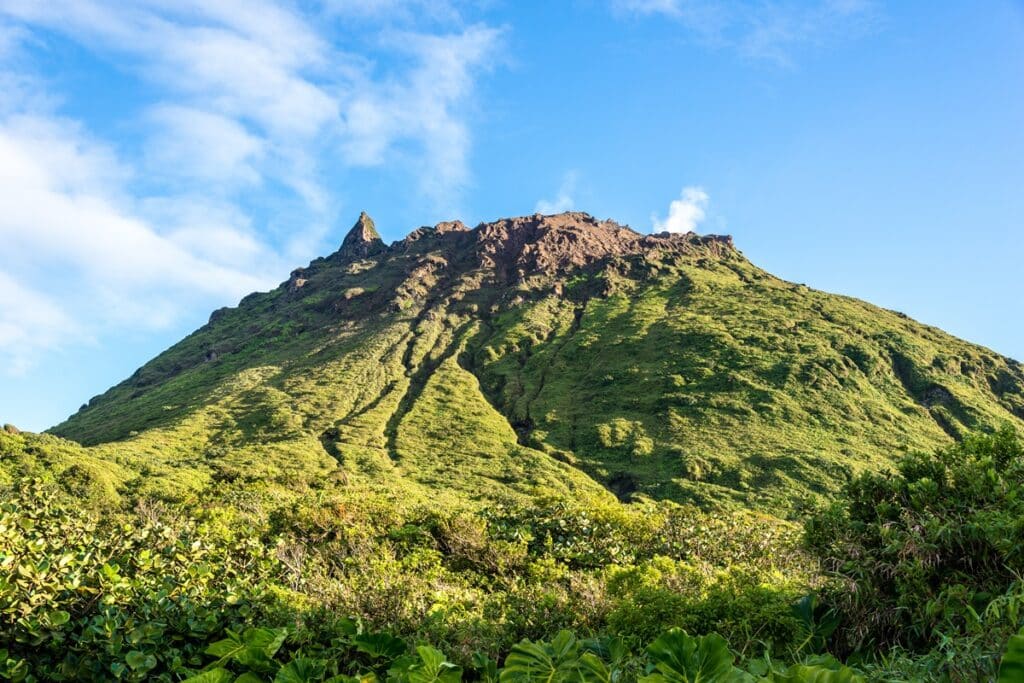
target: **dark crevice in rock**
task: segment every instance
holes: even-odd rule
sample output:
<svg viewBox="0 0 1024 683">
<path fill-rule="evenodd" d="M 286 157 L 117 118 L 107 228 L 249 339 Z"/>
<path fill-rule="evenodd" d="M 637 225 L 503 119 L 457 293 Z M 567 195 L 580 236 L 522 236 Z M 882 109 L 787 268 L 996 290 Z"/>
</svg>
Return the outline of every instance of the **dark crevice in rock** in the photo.
<svg viewBox="0 0 1024 683">
<path fill-rule="evenodd" d="M 580 328 L 582 319 L 586 306 L 586 299 L 573 309 L 573 318 L 564 337 L 550 355 L 551 361 L 555 361 L 566 347 L 575 337 Z M 526 420 L 530 425 L 531 430 L 534 423 L 534 418 L 532 411 L 534 405 L 542 393 L 547 383 L 552 364 L 550 361 L 541 371 L 540 377 L 537 387 L 532 396 L 527 402 L 525 407 L 526 415 Z"/>
<path fill-rule="evenodd" d="M 939 408 L 931 408 L 928 412 L 938 425 L 941 428 L 954 440 L 959 440 L 963 438 L 962 432 L 950 418 L 947 413 Z"/>
<path fill-rule="evenodd" d="M 355 420 L 365 415 L 375 409 L 381 402 L 385 398 L 393 392 L 397 384 L 396 380 L 387 383 L 383 390 L 371 401 L 362 408 L 352 411 L 341 420 L 341 424 L 349 425 Z"/>
<path fill-rule="evenodd" d="M 516 434 L 517 441 L 521 446 L 537 450 L 538 446 L 532 437 L 538 416 L 534 415 L 534 406 L 544 390 L 554 366 L 566 347 L 573 342 L 582 326 L 582 320 L 590 299 L 588 295 L 575 301 L 571 321 L 567 329 L 560 335 L 554 330 L 541 344 L 553 345 L 546 355 L 547 362 L 540 370 L 538 384 L 531 390 L 529 399 L 524 399 L 522 394 L 512 397 L 503 397 L 494 389 L 489 387 L 476 355 L 485 346 L 493 331 L 490 325 L 484 321 L 481 329 L 470 344 L 470 348 L 458 358 L 460 365 L 480 381 L 481 390 L 489 404 L 506 419 Z M 638 488 L 638 483 L 628 475 L 617 475 L 619 479 L 605 480 L 583 466 L 583 471 L 622 500 L 627 500 Z M 574 455 L 577 444 L 578 417 L 574 412 L 567 415 L 570 436 L 567 453 L 563 451 L 548 452 L 549 457 L 580 467 Z M 524 371 L 530 360 L 536 358 L 533 345 L 522 348 L 517 359 L 520 372 Z M 522 411 L 516 409 L 517 403 Z"/>
</svg>

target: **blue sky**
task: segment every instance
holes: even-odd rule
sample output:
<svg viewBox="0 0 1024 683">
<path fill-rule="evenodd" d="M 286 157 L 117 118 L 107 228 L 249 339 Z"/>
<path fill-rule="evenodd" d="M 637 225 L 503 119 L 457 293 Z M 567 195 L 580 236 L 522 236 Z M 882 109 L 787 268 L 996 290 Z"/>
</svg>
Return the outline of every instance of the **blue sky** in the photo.
<svg viewBox="0 0 1024 683">
<path fill-rule="evenodd" d="M 1010 356 L 1024 360 L 1024 306 L 1020 292 L 1024 206 L 1024 3 L 1008 1 L 884 2 L 837 0 L 722 2 L 715 0 L 568 0 L 561 2 L 386 0 L 125 0 L 0 0 L 0 420 L 38 431 L 53 424 L 205 321 L 211 310 L 284 280 L 290 270 L 334 249 L 361 209 L 371 213 L 388 241 L 420 225 L 458 217 L 469 224 L 505 216 L 573 208 L 624 222 L 643 232 L 658 228 L 730 233 L 749 258 L 781 277 L 891 307 Z"/>
</svg>

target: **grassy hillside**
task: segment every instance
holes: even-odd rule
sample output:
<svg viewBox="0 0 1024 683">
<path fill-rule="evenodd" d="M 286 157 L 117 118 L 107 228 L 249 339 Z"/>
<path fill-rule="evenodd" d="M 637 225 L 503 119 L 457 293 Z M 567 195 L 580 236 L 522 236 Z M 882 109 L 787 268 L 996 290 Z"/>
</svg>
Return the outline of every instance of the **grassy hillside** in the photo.
<svg viewBox="0 0 1024 683">
<path fill-rule="evenodd" d="M 902 316 L 853 299 L 827 294 L 778 280 L 741 259 L 693 263 L 683 258 L 638 263 L 652 272 L 614 279 L 613 293 L 576 302 L 553 298 L 505 312 L 477 340 L 476 351 L 469 360 L 492 399 L 535 447 L 568 458 L 621 494 L 638 491 L 657 497 L 679 499 L 720 495 L 750 501 L 808 491 L 831 492 L 852 472 L 883 467 L 902 449 L 931 449 L 974 429 L 1021 421 L 1021 366 Z"/>
<path fill-rule="evenodd" d="M 250 295 L 236 308 L 216 311 L 208 324 L 81 409 L 52 432 L 87 444 L 94 455 L 149 474 L 138 483 L 148 494 L 179 497 L 219 482 L 277 482 L 292 487 L 361 487 L 406 498 L 474 505 L 474 501 L 532 497 L 542 492 L 588 497 L 643 495 L 680 501 L 788 505 L 809 493 L 835 491 L 852 472 L 886 467 L 900 450 L 946 445 L 967 431 L 1024 423 L 1024 371 L 1020 364 L 889 311 L 779 280 L 748 262 L 725 238 L 674 235 L 645 236 L 582 214 L 504 220 L 469 230 L 457 223 L 421 229 L 387 248 L 364 215 L 338 252 L 297 271 L 272 293 Z"/>
<path fill-rule="evenodd" d="M 469 230 L 457 223 L 421 229 L 387 248 L 364 215 L 335 254 L 315 261 L 269 293 L 250 295 L 89 403 L 49 435 L 0 430 L 0 678 L 14 680 L 460 682 L 867 681 L 990 680 L 1024 662 L 1024 565 L 1021 491 L 1024 469 L 1024 371 L 1018 363 L 890 311 L 780 280 L 755 267 L 723 237 L 648 236 L 580 214 L 505 220 Z"/>
</svg>

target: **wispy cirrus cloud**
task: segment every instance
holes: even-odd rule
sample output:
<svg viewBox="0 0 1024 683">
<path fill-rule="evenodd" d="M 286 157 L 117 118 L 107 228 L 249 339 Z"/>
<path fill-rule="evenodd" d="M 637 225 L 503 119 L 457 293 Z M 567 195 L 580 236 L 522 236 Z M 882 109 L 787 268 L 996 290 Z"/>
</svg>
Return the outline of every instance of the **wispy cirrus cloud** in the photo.
<svg viewBox="0 0 1024 683">
<path fill-rule="evenodd" d="M 45 354 L 57 350 L 70 339 L 82 333 L 75 321 L 55 302 L 22 284 L 0 270 L 0 360 L 3 364 L 5 374 L 17 376 L 26 373 Z"/>
<path fill-rule="evenodd" d="M 62 265 L 68 275 L 80 274 L 89 284 L 132 288 L 132 297 L 149 287 L 168 289 L 184 288 L 209 293 L 226 292 L 235 296 L 267 283 L 265 279 L 225 265 L 218 259 L 204 258 L 142 216 L 141 204 L 124 190 L 130 173 L 104 144 L 90 139 L 74 122 L 42 117 L 19 116 L 0 123 L 0 231 L 8 256 L 5 267 L 30 266 L 42 256 L 50 265 Z"/>
<path fill-rule="evenodd" d="M 184 301 L 209 302 L 225 298 L 232 299 L 272 283 L 267 274 L 276 268 L 271 251 L 262 245 L 250 249 L 244 263 L 231 262 L 233 252 L 203 252 L 171 228 L 146 219 L 142 205 L 124 190 L 132 174 L 103 143 L 90 139 L 75 122 L 55 118 L 20 115 L 0 122 L 0 239 L 5 246 L 0 272 L 0 357 L 7 372 L 24 373 L 41 355 L 67 345 L 88 342 L 105 332 L 124 327 L 136 329 L 159 328 L 173 322 Z M 218 224 L 216 230 L 236 244 L 250 239 L 244 232 Z"/>
<path fill-rule="evenodd" d="M 675 22 L 691 34 L 694 39 L 713 47 L 731 48 L 748 58 L 784 64 L 792 63 L 792 53 L 800 47 L 820 45 L 871 30 L 880 20 L 881 13 L 874 0 L 741 0 L 733 3 L 720 0 L 610 0 L 613 11 L 622 16 L 658 17 Z"/>
<path fill-rule="evenodd" d="M 18 298 L 0 307 L 0 363 L 23 371 L 41 352 L 127 328 L 159 328 L 175 322 L 185 310 L 231 303 L 244 293 L 272 285 L 294 263 L 315 253 L 345 198 L 325 180 L 349 169 L 401 164 L 415 171 L 422 198 L 439 206 L 453 206 L 469 179 L 470 131 L 465 118 L 477 80 L 500 54 L 501 29 L 462 22 L 457 10 L 436 12 L 420 1 L 362 2 L 361 35 L 378 37 L 349 46 L 334 23 L 344 16 L 327 4 L 298 6 L 284 0 L 130 0 L 119 4 L 92 0 L 0 0 L 0 235 L 6 247 L 0 273 L 3 294 Z M 90 129 L 87 121 L 73 119 L 67 96 L 35 59 L 56 40 L 73 42 L 136 84 L 121 123 L 136 135 L 129 146 Z M 26 317 L 25 306 L 43 312 L 31 319 L 41 342 L 32 345 L 14 332 Z M 384 5 L 402 9 L 401 32 Z M 428 27 L 420 28 L 415 18 L 429 12 Z"/>
<path fill-rule="evenodd" d="M 443 205 L 452 189 L 465 187 L 469 176 L 467 160 L 471 141 L 468 125 L 456 111 L 463 106 L 480 70 L 488 68 L 503 30 L 482 25 L 471 25 L 458 32 L 429 35 L 390 30 L 381 37 L 381 44 L 394 52 L 413 58 L 415 66 L 400 76 L 386 74 L 382 79 L 363 73 L 352 85 L 346 107 L 346 132 L 342 142 L 344 154 L 353 164 L 374 165 L 396 160 L 419 170 L 420 191 Z"/>
<path fill-rule="evenodd" d="M 436 21 L 458 21 L 461 17 L 460 6 L 467 4 L 466 0 L 323 0 L 324 9 L 329 16 L 336 16 L 352 19 L 380 21 L 384 20 L 395 23 L 406 23 L 424 19 Z"/>
<path fill-rule="evenodd" d="M 148 118 L 156 128 L 147 150 L 146 167 L 170 176 L 222 184 L 228 188 L 261 183 L 263 173 L 259 163 L 266 157 L 268 140 L 251 132 L 243 123 L 232 117 L 188 106 L 164 104 L 151 108 Z"/>
<path fill-rule="evenodd" d="M 403 69 L 382 69 L 376 56 L 347 51 L 317 31 L 318 15 L 301 15 L 272 0 L 217 0 L 213 2 L 142 0 L 114 5 L 93 0 L 56 0 L 44 4 L 28 0 L 2 0 L 0 11 L 29 27 L 40 26 L 69 36 L 99 52 L 131 56 L 131 68 L 162 89 L 167 101 L 155 103 L 158 119 L 185 118 L 172 128 L 178 133 L 205 115 L 208 119 L 191 134 L 198 142 L 215 116 L 233 122 L 241 130 L 222 139 L 227 146 L 248 134 L 262 137 L 266 152 L 264 172 L 272 168 L 280 178 L 301 192 L 314 178 L 312 159 L 335 142 L 355 155 L 335 160 L 363 165 L 384 163 L 386 151 L 408 142 L 420 145 L 431 182 L 426 188 L 441 204 L 460 189 L 468 174 L 465 124 L 455 110 L 472 93 L 475 76 L 493 61 L 502 31 L 477 24 L 439 32 L 392 31 L 389 19 L 378 43 L 381 53 L 405 56 Z M 155 130 L 156 145 L 166 145 L 166 130 Z M 400 4 L 412 13 L 421 3 L 405 2 Z"/>
</svg>

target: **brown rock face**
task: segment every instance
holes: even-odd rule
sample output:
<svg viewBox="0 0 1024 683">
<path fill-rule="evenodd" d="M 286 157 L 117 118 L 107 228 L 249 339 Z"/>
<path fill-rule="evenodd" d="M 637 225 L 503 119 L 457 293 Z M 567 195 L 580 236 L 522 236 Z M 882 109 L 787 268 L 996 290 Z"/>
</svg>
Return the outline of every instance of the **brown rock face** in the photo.
<svg viewBox="0 0 1024 683">
<path fill-rule="evenodd" d="M 537 214 L 530 216 L 506 219 L 481 225 L 474 229 L 477 253 L 483 265 L 505 273 L 507 277 L 520 278 L 530 274 L 557 274 L 592 264 L 609 257 L 633 255 L 655 250 L 676 253 L 689 252 L 698 246 L 711 247 L 713 251 L 720 253 L 733 250 L 732 238 L 727 236 L 700 236 L 693 234 L 662 233 L 657 235 L 645 235 L 610 220 L 601 221 L 583 212 L 569 212 L 550 216 Z"/>
<path fill-rule="evenodd" d="M 308 282 L 307 275 L 307 269 L 303 268 L 297 268 L 290 275 L 287 286 L 288 291 L 293 293 L 299 290 Z"/>
<path fill-rule="evenodd" d="M 701 236 L 691 233 L 646 235 L 610 220 L 599 220 L 583 212 L 570 212 L 554 215 L 534 215 L 502 219 L 468 228 L 457 220 L 416 228 L 402 239 L 385 246 L 369 217 L 364 212 L 346 236 L 337 253 L 295 270 L 283 285 L 290 301 L 320 293 L 321 299 L 316 308 L 340 316 L 361 316 L 370 311 L 403 310 L 413 302 L 454 300 L 462 298 L 481 286 L 501 288 L 521 284 L 563 292 L 564 280 L 583 268 L 600 268 L 607 262 L 612 269 L 637 266 L 611 262 L 635 256 L 659 258 L 663 255 L 696 255 L 718 258 L 736 254 L 729 236 Z M 363 286 L 359 273 L 372 273 L 373 288 Z M 360 282 L 338 284 L 351 276 Z M 340 297 L 332 291 L 340 286 Z M 358 307 L 347 303 L 358 299 Z"/>
<path fill-rule="evenodd" d="M 508 278 L 517 279 L 533 274 L 555 275 L 595 263 L 604 259 L 658 251 L 673 253 L 688 253 L 699 247 L 720 255 L 734 250 L 731 236 L 670 233 L 644 234 L 610 220 L 599 220 L 584 212 L 569 212 L 553 215 L 534 215 L 502 219 L 469 229 L 460 221 L 448 221 L 415 229 L 402 239 L 386 247 L 375 228 L 372 220 L 364 211 L 344 239 L 337 255 L 346 260 L 356 260 L 381 254 L 386 257 L 424 249 L 423 240 L 433 248 L 439 247 L 456 255 L 461 262 L 466 257 L 478 267 L 493 270 Z M 302 268 L 292 273 L 291 290 L 301 286 L 295 278 L 306 278 Z"/>
<path fill-rule="evenodd" d="M 344 258 L 353 260 L 367 257 L 385 250 L 386 246 L 375 228 L 374 221 L 363 211 L 354 225 L 344 238 L 338 253 Z"/>
<path fill-rule="evenodd" d="M 454 232 L 466 232 L 470 229 L 458 220 L 448 221 L 438 223 L 433 229 L 439 234 Z"/>
</svg>

